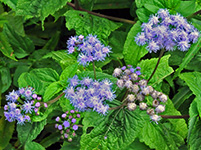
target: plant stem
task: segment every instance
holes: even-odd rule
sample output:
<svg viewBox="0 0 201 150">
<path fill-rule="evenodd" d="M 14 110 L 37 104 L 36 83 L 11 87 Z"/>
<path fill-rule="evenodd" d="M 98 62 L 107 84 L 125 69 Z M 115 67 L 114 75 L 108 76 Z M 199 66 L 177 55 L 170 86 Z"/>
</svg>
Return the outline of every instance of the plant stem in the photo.
<svg viewBox="0 0 201 150">
<path fill-rule="evenodd" d="M 78 0 L 74 0 L 75 4 L 75 9 L 78 10 L 80 9 L 79 2 Z"/>
<path fill-rule="evenodd" d="M 199 14 L 201 14 L 201 10 L 198 11 L 186 17 L 188 19 L 190 19 L 194 17 Z"/>
<path fill-rule="evenodd" d="M 163 118 L 174 119 L 178 119 L 189 118 L 189 115 L 182 115 L 180 116 L 176 115 L 170 116 L 172 115 L 159 115 Z"/>
<path fill-rule="evenodd" d="M 55 98 L 47 102 L 48 106 L 49 105 L 55 102 L 61 98 L 64 94 L 63 92 Z M 44 103 L 43 101 L 42 103 Z"/>
<path fill-rule="evenodd" d="M 160 53 L 157 63 L 151 75 L 147 81 L 147 84 L 149 82 L 155 73 L 160 62 L 161 58 L 163 55 L 165 51 L 165 49 L 163 48 Z"/>
<path fill-rule="evenodd" d="M 89 11 L 80 7 L 79 8 L 78 10 L 87 12 L 87 13 L 97 16 L 105 18 L 116 21 L 127 23 L 131 24 L 135 24 L 137 22 L 130 20 L 121 18 L 110 16 L 105 15 L 98 13 L 94 13 L 96 12 Z M 68 5 L 73 8 L 76 9 L 74 4 L 68 2 L 67 5 Z"/>
<path fill-rule="evenodd" d="M 93 65 L 94 77 L 95 81 L 96 79 L 96 75 L 95 64 L 93 60 Z"/>
</svg>

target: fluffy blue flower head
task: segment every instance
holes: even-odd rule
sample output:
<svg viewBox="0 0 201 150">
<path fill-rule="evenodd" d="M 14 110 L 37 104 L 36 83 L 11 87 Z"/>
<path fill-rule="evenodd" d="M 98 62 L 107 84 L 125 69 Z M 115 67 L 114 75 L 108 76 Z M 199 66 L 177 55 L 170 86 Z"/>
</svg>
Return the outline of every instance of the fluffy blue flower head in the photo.
<svg viewBox="0 0 201 150">
<path fill-rule="evenodd" d="M 147 49 L 150 53 L 152 52 L 156 52 L 161 49 L 164 49 L 168 51 L 172 51 L 173 50 L 178 49 L 182 51 L 187 51 L 190 47 L 192 43 L 196 43 L 200 35 L 200 33 L 193 25 L 189 24 L 185 18 L 179 14 L 178 13 L 174 15 L 169 14 L 169 13 L 168 9 L 160 9 L 155 15 L 151 15 L 148 22 L 147 23 L 143 23 L 141 27 L 142 28 L 142 32 L 138 33 L 136 37 L 135 38 L 135 42 L 140 46 L 147 44 Z"/>
<path fill-rule="evenodd" d="M 100 42 L 96 35 L 94 36 L 90 34 L 88 36 L 84 37 L 83 35 L 71 37 L 67 42 L 67 50 L 69 54 L 76 52 L 76 51 L 79 52 L 78 58 L 78 62 L 84 66 L 88 65 L 90 62 L 97 61 L 101 61 L 105 60 L 105 57 L 111 52 L 111 48 L 108 46 L 106 46 Z"/>
<path fill-rule="evenodd" d="M 88 77 L 84 77 L 82 80 L 78 80 L 77 77 L 78 76 L 74 76 L 73 78 L 69 79 L 69 83 L 70 83 L 66 90 L 63 92 L 65 93 L 65 97 L 69 99 L 73 106 L 80 111 L 83 111 L 92 109 L 92 110 L 105 115 L 109 107 L 106 103 L 106 100 L 112 101 L 116 96 L 115 95 L 113 90 L 112 92 L 112 83 L 107 79 L 105 79 L 101 81 L 97 81 L 92 79 Z M 76 82 L 80 84 L 78 84 L 75 86 L 74 87 L 71 83 L 73 79 L 75 79 L 75 77 L 78 81 Z M 91 39 L 92 42 L 94 42 L 94 39 Z"/>
</svg>

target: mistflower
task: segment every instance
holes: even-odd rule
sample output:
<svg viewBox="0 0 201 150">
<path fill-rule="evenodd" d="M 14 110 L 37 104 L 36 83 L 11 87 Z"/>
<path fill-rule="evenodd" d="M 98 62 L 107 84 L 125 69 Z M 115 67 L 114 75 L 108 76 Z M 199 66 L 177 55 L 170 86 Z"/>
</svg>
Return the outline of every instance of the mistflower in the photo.
<svg viewBox="0 0 201 150">
<path fill-rule="evenodd" d="M 77 82 L 76 86 L 72 85 L 72 79 L 76 78 L 75 77 L 75 76 L 71 79 L 69 79 L 70 84 L 64 92 L 65 93 L 65 97 L 70 100 L 71 104 L 80 111 L 93 110 L 97 112 L 105 115 L 109 107 L 109 106 L 105 104 L 106 100 L 111 101 L 116 97 L 114 93 L 114 91 L 112 91 L 112 83 L 107 79 L 105 79 L 101 81 L 97 81 L 92 79 L 88 77 L 86 77 L 81 80 L 80 80 L 76 77 Z M 96 40 L 92 38 L 91 41 L 92 42 L 96 41 Z"/>
<path fill-rule="evenodd" d="M 69 140 L 69 138 L 72 142 L 72 138 L 76 136 L 76 135 L 75 131 L 78 130 L 79 126 L 78 125 L 79 120 L 80 122 L 81 116 L 78 112 L 77 110 L 70 110 L 72 111 L 68 111 L 62 114 L 61 117 L 59 116 L 56 117 L 55 122 L 56 120 L 55 128 L 58 129 L 61 134 L 61 139 L 65 139 L 64 138 Z M 67 117 L 64 117 L 65 116 Z"/>
<path fill-rule="evenodd" d="M 10 122 L 17 121 L 18 124 L 24 124 L 25 122 L 29 122 L 31 121 L 31 117 L 35 115 L 39 115 L 40 104 L 41 103 L 37 101 L 42 99 L 40 98 L 42 97 L 38 97 L 38 95 L 37 95 L 32 87 L 29 87 L 25 88 L 19 88 L 18 92 L 14 90 L 7 95 L 6 96 L 7 103 L 4 107 L 4 115 L 7 121 L 8 120 Z"/>
<path fill-rule="evenodd" d="M 108 46 L 106 46 L 103 44 L 101 42 L 97 37 L 96 35 L 89 34 L 88 36 L 84 37 L 83 35 L 71 37 L 67 42 L 67 50 L 69 54 L 76 52 L 76 51 L 79 52 L 78 58 L 78 62 L 84 66 L 87 66 L 90 62 L 97 61 L 101 61 L 105 60 L 105 57 L 111 53 L 111 48 Z"/>
<path fill-rule="evenodd" d="M 193 25 L 189 24 L 185 18 L 179 14 L 178 13 L 174 15 L 169 14 L 169 13 L 168 9 L 159 9 L 159 10 L 155 15 L 151 15 L 149 19 L 148 23 L 143 23 L 141 27 L 142 28 L 142 32 L 138 33 L 136 37 L 135 36 L 135 41 L 139 46 L 146 45 L 147 45 L 147 49 L 150 53 L 152 52 L 156 52 L 161 49 L 165 49 L 167 51 L 172 51 L 176 49 L 183 51 L 187 51 L 190 48 L 191 44 L 197 42 L 198 39 L 200 35 L 200 33 Z"/>
</svg>

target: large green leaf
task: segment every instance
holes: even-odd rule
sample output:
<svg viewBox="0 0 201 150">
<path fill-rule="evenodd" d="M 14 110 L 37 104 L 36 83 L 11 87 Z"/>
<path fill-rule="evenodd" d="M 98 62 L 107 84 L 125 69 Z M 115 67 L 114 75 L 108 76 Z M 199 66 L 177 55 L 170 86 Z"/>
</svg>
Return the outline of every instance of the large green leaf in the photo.
<svg viewBox="0 0 201 150">
<path fill-rule="evenodd" d="M 197 42 L 197 43 L 192 44 L 190 48 L 183 59 L 181 64 L 180 64 L 178 69 L 176 70 L 174 75 L 173 78 L 174 80 L 180 73 L 194 57 L 201 47 L 200 42 L 201 42 L 201 38 L 200 36 Z"/>
<path fill-rule="evenodd" d="M 0 92 L 3 93 L 10 87 L 11 83 L 12 82 L 9 68 L 1 66 L 0 67 Z"/>
<path fill-rule="evenodd" d="M 161 59 L 157 69 L 155 73 L 151 79 L 149 83 L 152 84 L 159 83 L 166 77 L 172 73 L 173 73 L 173 69 L 168 65 L 168 60 L 170 56 L 171 55 L 165 55 L 167 56 L 163 56 Z M 151 58 L 153 59 L 149 59 L 143 60 L 137 65 L 141 67 L 141 72 L 144 76 L 145 79 L 148 79 L 153 71 L 155 67 L 158 60 L 158 58 Z"/>
<path fill-rule="evenodd" d="M 144 125 L 139 121 L 144 118 L 142 118 L 138 115 L 141 111 L 139 109 L 133 112 L 127 110 L 119 109 L 121 110 L 117 110 L 109 112 L 106 116 L 102 116 L 100 115 L 96 112 L 87 112 L 83 121 L 83 126 L 84 124 L 83 130 L 84 132 L 81 138 L 81 149 L 85 150 L 89 150 L 97 148 L 102 149 L 117 149 L 119 150 L 131 144 L 135 139 L 139 133 L 139 126 L 141 127 Z M 91 127 L 94 127 L 90 133 L 87 133 L 87 128 L 89 131 Z"/>
<path fill-rule="evenodd" d="M 27 142 L 24 147 L 25 150 L 45 150 L 45 148 L 41 145 L 39 143 L 33 142 Z"/>
<path fill-rule="evenodd" d="M 182 3 L 180 3 L 179 7 L 175 10 L 180 13 L 181 15 L 182 13 L 182 16 L 186 17 L 194 13 L 195 11 L 196 6 L 196 2 L 194 1 L 182 1 Z"/>
<path fill-rule="evenodd" d="M 42 146 L 46 148 L 59 141 L 61 137 L 61 134 L 57 132 L 53 133 L 50 135 L 42 139 L 42 141 L 40 143 Z"/>
<path fill-rule="evenodd" d="M 14 51 L 9 43 L 7 38 L 6 37 L 3 33 L 0 33 L 0 51 L 6 56 L 11 59 L 16 60 L 15 57 L 15 55 L 13 53 Z"/>
<path fill-rule="evenodd" d="M 71 0 L 57 0 L 59 1 L 51 0 L 18 0 L 17 5 L 16 14 L 19 15 L 29 16 L 30 18 L 34 17 L 41 18 L 39 19 L 43 22 L 47 16 L 48 17 L 50 14 L 52 15 L 58 10 L 60 9 L 68 3 L 66 2 L 71 2 Z"/>
<path fill-rule="evenodd" d="M 75 30 L 77 35 L 79 35 L 81 34 L 85 36 L 89 34 L 97 35 L 99 39 L 107 39 L 111 32 L 115 30 L 121 26 L 121 24 L 119 23 L 114 23 L 114 22 L 107 19 L 91 15 L 86 12 L 78 11 L 74 10 L 70 10 L 65 14 L 66 20 L 66 26 L 69 30 L 73 29 Z"/>
<path fill-rule="evenodd" d="M 0 149 L 4 149 L 9 143 L 9 142 L 12 137 L 13 131 L 14 131 L 15 123 L 16 122 L 9 122 L 6 120 L 5 119 L 4 115 L 0 120 Z"/>
<path fill-rule="evenodd" d="M 13 49 L 14 49 L 14 53 L 17 58 L 22 58 L 28 55 L 32 52 L 33 52 L 35 48 L 33 43 L 27 36 L 23 36 L 16 32 L 10 25 L 6 24 L 4 24 L 3 31 L 3 32 L 7 38 L 9 43 L 10 43 Z"/>
<path fill-rule="evenodd" d="M 186 82 L 186 83 L 189 87 L 193 93 L 194 94 L 197 96 L 201 96 L 201 91 L 200 93 L 201 89 L 201 85 L 200 87 L 201 83 L 201 73 L 199 72 L 189 72 L 187 73 L 183 73 L 179 75 L 180 78 Z"/>
<path fill-rule="evenodd" d="M 76 63 L 74 64 L 69 66 L 64 69 L 60 76 L 60 80 L 68 81 L 67 80 L 67 79 L 73 77 L 77 71 L 78 67 L 78 63 Z"/>
<path fill-rule="evenodd" d="M 138 21 L 130 30 L 128 34 L 127 38 L 125 42 L 123 51 L 124 59 L 127 65 L 128 64 L 136 66 L 139 61 L 144 55 L 148 53 L 148 50 L 146 50 L 145 46 L 138 46 L 134 40 L 134 38 L 137 34 L 137 33 L 141 31 L 141 22 Z"/>
<path fill-rule="evenodd" d="M 25 143 L 30 142 L 36 138 L 41 132 L 44 128 L 44 127 L 46 124 L 46 120 L 44 120 L 40 122 L 28 123 L 24 124 L 26 125 L 21 125 L 17 124 L 17 127 L 18 137 L 21 143 L 22 144 L 24 145 Z"/>
<path fill-rule="evenodd" d="M 1 0 L 2 3 L 3 1 L 3 3 L 8 5 L 8 6 L 14 10 L 16 9 L 17 1 L 19 0 Z"/>
<path fill-rule="evenodd" d="M 190 150 L 200 150 L 201 148 L 201 143 L 200 145 L 201 137 L 201 121 L 199 120 L 198 122 L 197 120 L 192 131 L 189 142 L 190 148 Z"/>
<path fill-rule="evenodd" d="M 31 86 L 35 88 L 36 92 L 43 95 L 44 92 L 47 87 L 48 86 L 53 82 L 55 82 L 59 80 L 59 76 L 57 72 L 54 70 L 50 68 L 42 68 L 38 69 L 31 70 L 30 73 L 24 73 L 19 77 L 18 81 L 19 87 L 22 87 Z"/>
</svg>

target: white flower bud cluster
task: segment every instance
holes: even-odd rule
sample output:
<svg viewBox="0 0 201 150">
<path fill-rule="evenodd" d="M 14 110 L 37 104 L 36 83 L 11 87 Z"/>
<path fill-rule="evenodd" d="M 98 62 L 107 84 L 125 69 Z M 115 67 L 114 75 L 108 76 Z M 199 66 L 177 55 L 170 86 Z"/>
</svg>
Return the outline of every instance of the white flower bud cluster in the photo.
<svg viewBox="0 0 201 150">
<path fill-rule="evenodd" d="M 140 72 L 140 67 L 136 67 L 135 69 L 130 65 L 120 68 L 116 68 L 113 73 L 114 77 L 118 78 L 117 83 L 116 83 L 119 88 L 122 89 L 126 88 L 129 92 L 126 98 L 126 101 L 128 110 L 133 111 L 138 107 L 142 110 L 147 112 L 147 113 L 150 117 L 152 121 L 156 122 L 160 120 L 162 118 L 157 114 L 165 111 L 165 107 L 164 103 L 166 103 L 167 99 L 168 99 L 166 95 L 160 92 L 155 90 L 152 86 L 147 85 L 147 80 L 143 79 L 140 79 L 143 77 Z M 148 96 L 153 98 L 152 104 L 151 105 L 149 100 L 149 105 L 148 105 L 146 97 Z"/>
</svg>

